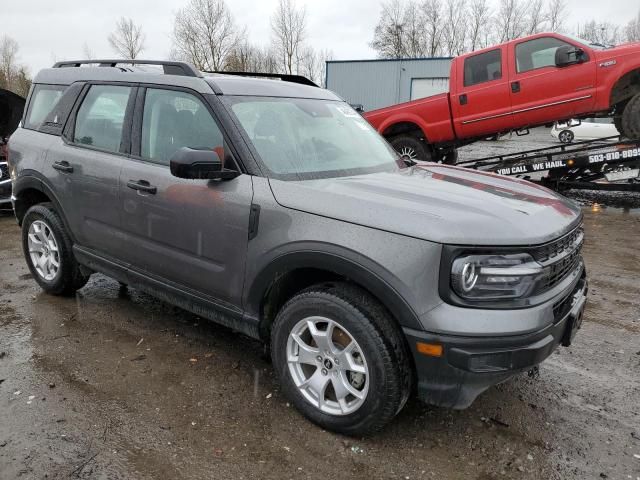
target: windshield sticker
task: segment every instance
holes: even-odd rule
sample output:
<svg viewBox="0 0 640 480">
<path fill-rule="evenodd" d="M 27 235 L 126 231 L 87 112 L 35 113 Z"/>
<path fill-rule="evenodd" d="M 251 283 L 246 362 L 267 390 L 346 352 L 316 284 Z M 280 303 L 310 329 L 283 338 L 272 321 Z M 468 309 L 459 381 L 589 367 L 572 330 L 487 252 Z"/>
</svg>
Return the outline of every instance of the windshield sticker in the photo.
<svg viewBox="0 0 640 480">
<path fill-rule="evenodd" d="M 338 111 L 344 115 L 345 117 L 352 118 L 361 118 L 360 114 L 359 114 L 354 110 L 349 107 L 341 105 L 336 107 Z"/>
</svg>

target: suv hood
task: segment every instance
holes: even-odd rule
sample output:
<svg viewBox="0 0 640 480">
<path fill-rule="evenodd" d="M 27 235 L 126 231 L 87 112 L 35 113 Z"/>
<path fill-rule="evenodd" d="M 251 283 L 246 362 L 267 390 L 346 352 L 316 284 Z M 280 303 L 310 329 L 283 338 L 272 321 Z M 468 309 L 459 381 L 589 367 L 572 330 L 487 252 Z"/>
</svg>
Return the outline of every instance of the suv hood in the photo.
<svg viewBox="0 0 640 480">
<path fill-rule="evenodd" d="M 0 141 L 4 138 L 9 137 L 16 129 L 22 117 L 25 104 L 25 99 L 14 93 L 0 88 Z"/>
<path fill-rule="evenodd" d="M 431 164 L 396 171 L 348 177 L 299 181 L 269 180 L 276 202 L 285 207 L 408 236 L 441 243 L 465 245 L 515 245 L 540 244 L 554 239 L 571 229 L 581 221 L 581 209 L 570 200 L 547 189 L 525 181 L 457 167 Z"/>
</svg>

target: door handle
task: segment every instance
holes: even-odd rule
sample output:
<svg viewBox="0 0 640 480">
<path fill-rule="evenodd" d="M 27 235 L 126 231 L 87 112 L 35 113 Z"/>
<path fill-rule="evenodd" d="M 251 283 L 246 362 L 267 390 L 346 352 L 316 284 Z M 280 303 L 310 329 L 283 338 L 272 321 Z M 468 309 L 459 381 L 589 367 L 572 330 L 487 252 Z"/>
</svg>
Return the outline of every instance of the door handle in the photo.
<svg viewBox="0 0 640 480">
<path fill-rule="evenodd" d="M 72 173 L 74 169 L 73 166 L 70 165 L 68 161 L 57 161 L 52 164 L 52 167 L 57 170 L 68 173 Z"/>
<path fill-rule="evenodd" d="M 460 105 L 466 105 L 468 102 L 467 94 L 461 94 L 459 97 L 459 101 Z"/>
<path fill-rule="evenodd" d="M 132 189 L 143 192 L 153 194 L 157 194 L 157 187 L 151 185 L 148 181 L 144 180 L 130 180 L 127 182 L 127 186 Z"/>
<path fill-rule="evenodd" d="M 512 93 L 516 93 L 520 92 L 520 83 L 519 81 L 515 81 L 511 83 L 511 89 Z"/>
</svg>

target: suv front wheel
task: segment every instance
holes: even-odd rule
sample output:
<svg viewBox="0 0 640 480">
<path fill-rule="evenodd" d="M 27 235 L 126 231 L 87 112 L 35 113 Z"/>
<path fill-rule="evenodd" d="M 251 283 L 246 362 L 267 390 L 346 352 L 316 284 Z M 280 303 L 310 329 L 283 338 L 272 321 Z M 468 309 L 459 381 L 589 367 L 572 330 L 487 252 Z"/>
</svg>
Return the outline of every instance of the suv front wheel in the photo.
<svg viewBox="0 0 640 480">
<path fill-rule="evenodd" d="M 387 312 L 366 292 L 350 284 L 339 283 L 313 286 L 298 294 L 288 301 L 278 314 L 273 327 L 271 341 L 272 360 L 284 393 L 305 416 L 323 428 L 348 435 L 364 435 L 379 430 L 402 409 L 410 393 L 412 373 L 403 341 Z"/>
<path fill-rule="evenodd" d="M 89 276 L 82 273 L 72 253 L 72 243 L 59 216 L 50 203 L 43 203 L 31 207 L 26 213 L 22 223 L 22 242 L 25 259 L 33 277 L 45 292 L 55 295 L 64 295 L 73 293 L 87 283 Z"/>
</svg>

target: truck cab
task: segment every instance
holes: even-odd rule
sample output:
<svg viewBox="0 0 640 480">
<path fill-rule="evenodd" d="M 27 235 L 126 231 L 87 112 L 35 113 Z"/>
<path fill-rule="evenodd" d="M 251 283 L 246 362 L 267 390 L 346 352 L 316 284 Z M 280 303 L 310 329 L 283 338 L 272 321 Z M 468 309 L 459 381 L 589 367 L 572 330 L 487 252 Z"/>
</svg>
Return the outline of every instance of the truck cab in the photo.
<svg viewBox="0 0 640 480">
<path fill-rule="evenodd" d="M 640 44 L 628 44 L 615 47 L 607 47 L 574 37 L 551 33 L 541 33 L 462 55 L 453 59 L 450 72 L 450 92 L 370 112 L 365 116 L 392 144 L 401 153 L 407 153 L 407 145 L 414 147 L 414 159 L 445 161 L 456 158 L 451 153 L 455 148 L 496 134 L 533 127 L 585 116 L 613 116 L 620 131 L 628 137 L 640 136 Z"/>
</svg>

